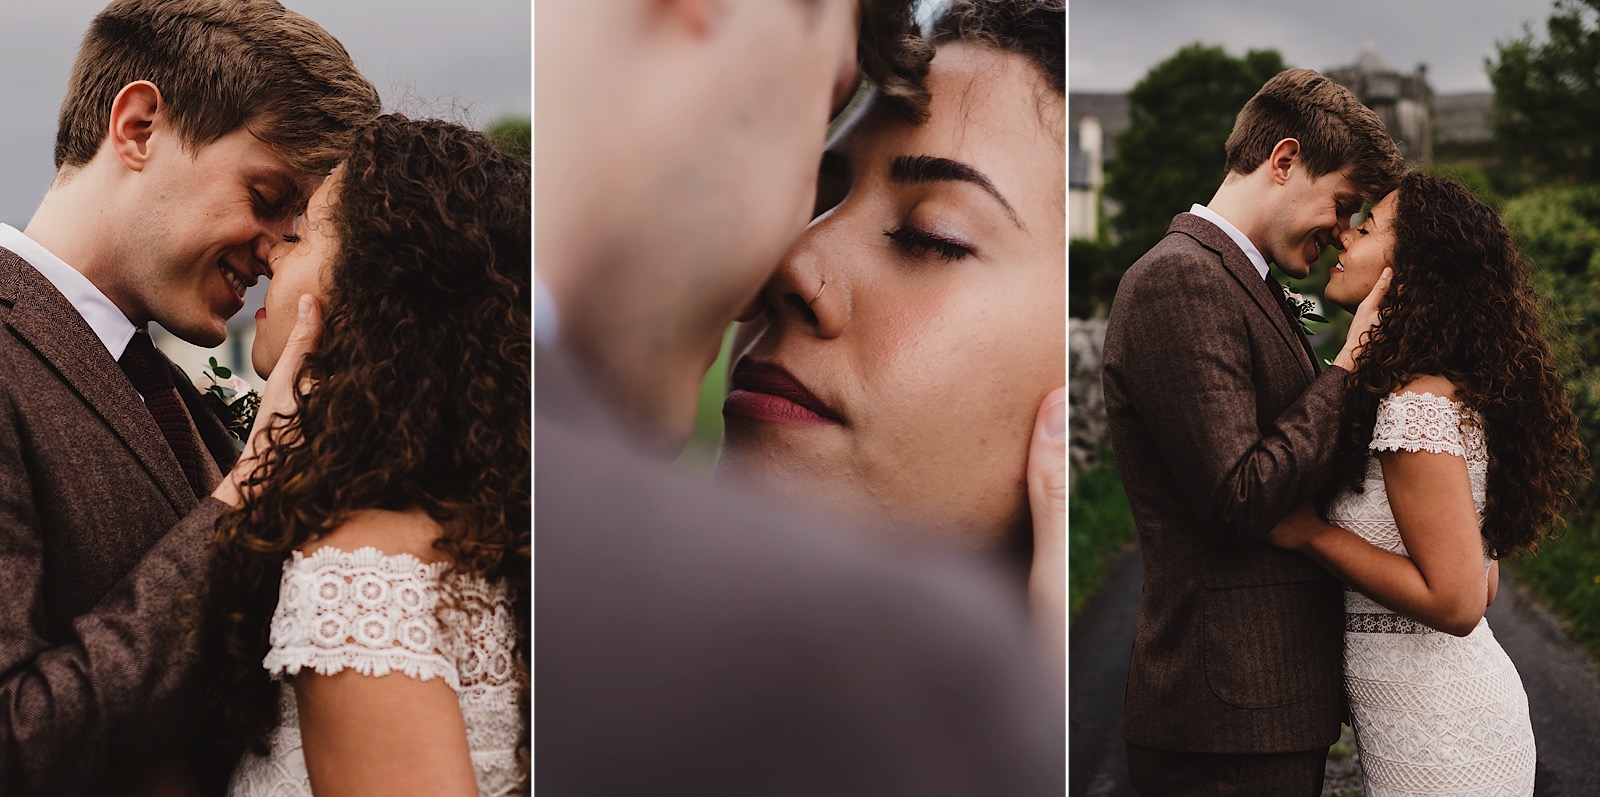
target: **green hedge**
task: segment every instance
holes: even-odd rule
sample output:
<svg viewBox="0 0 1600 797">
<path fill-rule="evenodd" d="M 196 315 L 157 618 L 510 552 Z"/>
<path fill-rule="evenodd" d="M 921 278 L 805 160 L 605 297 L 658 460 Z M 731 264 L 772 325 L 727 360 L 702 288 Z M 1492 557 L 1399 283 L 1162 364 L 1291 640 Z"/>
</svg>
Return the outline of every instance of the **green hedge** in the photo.
<svg viewBox="0 0 1600 797">
<path fill-rule="evenodd" d="M 1111 563 L 1136 535 L 1130 508 L 1113 461 L 1108 455 L 1097 467 L 1075 476 L 1069 497 L 1068 570 L 1069 619 L 1075 617 L 1084 602 L 1099 588 Z"/>
<path fill-rule="evenodd" d="M 1507 560 L 1522 585 L 1543 604 L 1567 621 L 1569 636 L 1600 660 L 1600 516 L 1586 515 L 1576 520 L 1556 538 L 1544 541 L 1536 554 Z"/>
</svg>

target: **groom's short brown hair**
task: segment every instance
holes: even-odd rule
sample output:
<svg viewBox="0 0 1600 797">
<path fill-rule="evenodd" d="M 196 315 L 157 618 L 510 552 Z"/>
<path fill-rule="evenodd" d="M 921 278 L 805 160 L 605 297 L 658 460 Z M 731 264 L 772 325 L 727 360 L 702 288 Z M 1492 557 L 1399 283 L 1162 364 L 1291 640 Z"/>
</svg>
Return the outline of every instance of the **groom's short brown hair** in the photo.
<svg viewBox="0 0 1600 797">
<path fill-rule="evenodd" d="M 1270 157 L 1277 142 L 1290 137 L 1299 140 L 1301 158 L 1313 178 L 1347 168 L 1350 181 L 1368 202 L 1375 200 L 1395 187 L 1406 170 L 1404 159 L 1380 118 L 1341 84 L 1311 69 L 1288 69 L 1271 78 L 1243 107 L 1225 144 L 1227 173 L 1250 174 Z"/>
<path fill-rule="evenodd" d="M 198 149 L 237 129 L 246 128 L 299 172 L 326 173 L 337 163 L 356 130 L 375 118 L 381 107 L 376 89 L 360 74 L 345 48 L 319 25 L 271 0 L 114 0 L 92 20 L 78 53 L 59 114 L 55 156 L 56 169 L 81 166 L 91 161 L 107 134 L 110 111 L 115 97 L 127 84 L 145 79 L 157 86 L 168 114 L 186 148 Z"/>
</svg>

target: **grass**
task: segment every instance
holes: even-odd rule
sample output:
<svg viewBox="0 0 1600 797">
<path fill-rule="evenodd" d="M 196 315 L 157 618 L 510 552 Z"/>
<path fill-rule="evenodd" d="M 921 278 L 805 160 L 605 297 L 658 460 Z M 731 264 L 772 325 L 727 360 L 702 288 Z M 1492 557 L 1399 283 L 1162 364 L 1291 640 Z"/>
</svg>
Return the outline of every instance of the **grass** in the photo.
<svg viewBox="0 0 1600 797">
<path fill-rule="evenodd" d="M 1536 554 L 1507 560 L 1522 584 L 1543 604 L 1567 622 L 1569 635 L 1593 657 L 1600 660 L 1600 511 L 1574 517 L 1570 525 L 1555 538 L 1544 541 Z"/>
<path fill-rule="evenodd" d="M 1122 484 L 1112 460 L 1108 455 L 1097 467 L 1075 476 L 1068 504 L 1068 581 L 1069 619 L 1075 617 L 1085 601 L 1097 591 L 1105 577 L 1109 566 L 1135 536 L 1134 522 Z"/>
</svg>

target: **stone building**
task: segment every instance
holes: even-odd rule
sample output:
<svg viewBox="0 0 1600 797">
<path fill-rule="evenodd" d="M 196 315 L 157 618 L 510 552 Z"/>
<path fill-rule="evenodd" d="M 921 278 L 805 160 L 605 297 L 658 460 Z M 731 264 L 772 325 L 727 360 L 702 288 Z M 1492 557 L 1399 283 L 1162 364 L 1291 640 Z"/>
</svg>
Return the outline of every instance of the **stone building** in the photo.
<svg viewBox="0 0 1600 797">
<path fill-rule="evenodd" d="M 1414 72 L 1404 73 L 1389 66 L 1370 44 L 1354 65 L 1327 69 L 1323 73 L 1348 88 L 1381 118 L 1408 161 L 1415 165 L 1432 161 L 1434 134 L 1434 93 L 1428 82 L 1426 64 L 1419 64 Z"/>
<path fill-rule="evenodd" d="M 1068 183 L 1069 239 L 1092 239 L 1096 237 L 1102 213 L 1115 212 L 1106 206 L 1101 194 L 1104 184 L 1104 167 L 1115 157 L 1115 140 L 1130 125 L 1126 95 L 1122 93 L 1072 92 L 1068 98 Z"/>
</svg>

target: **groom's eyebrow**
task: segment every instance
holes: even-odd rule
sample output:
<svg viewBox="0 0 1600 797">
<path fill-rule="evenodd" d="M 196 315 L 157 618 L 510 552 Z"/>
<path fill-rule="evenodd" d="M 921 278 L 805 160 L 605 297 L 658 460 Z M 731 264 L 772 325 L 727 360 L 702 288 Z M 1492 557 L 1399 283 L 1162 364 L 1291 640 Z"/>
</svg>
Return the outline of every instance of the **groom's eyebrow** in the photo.
<svg viewBox="0 0 1600 797">
<path fill-rule="evenodd" d="M 989 178 L 968 164 L 945 158 L 923 155 L 919 156 L 898 156 L 891 163 L 891 179 L 896 182 L 912 184 L 947 181 L 965 182 L 976 185 L 994 197 L 1002 206 L 1016 226 L 1025 229 L 1014 209 Z"/>
</svg>

